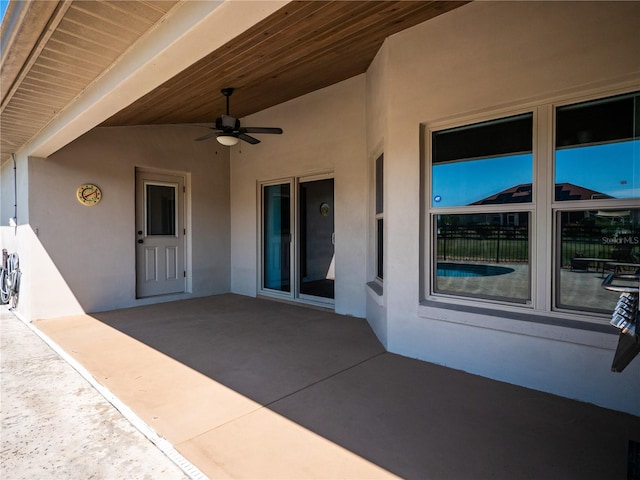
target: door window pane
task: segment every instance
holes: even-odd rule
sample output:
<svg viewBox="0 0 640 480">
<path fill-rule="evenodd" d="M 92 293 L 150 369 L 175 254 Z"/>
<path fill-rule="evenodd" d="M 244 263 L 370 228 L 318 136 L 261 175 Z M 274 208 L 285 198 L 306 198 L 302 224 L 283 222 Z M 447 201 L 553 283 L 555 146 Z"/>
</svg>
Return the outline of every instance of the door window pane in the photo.
<svg viewBox="0 0 640 480">
<path fill-rule="evenodd" d="M 640 198 L 640 93 L 626 95 L 560 107 L 556 111 L 555 195 L 556 201 L 622 198 Z"/>
<path fill-rule="evenodd" d="M 615 307 L 618 295 L 601 288 L 602 280 L 610 273 L 633 273 L 640 272 L 640 209 L 626 209 L 608 210 L 587 210 L 558 212 L 560 233 L 558 285 L 557 293 L 559 306 L 564 308 L 605 313 L 611 313 Z M 637 280 L 633 282 L 637 286 Z"/>
<path fill-rule="evenodd" d="M 533 115 L 530 113 L 521 115 L 434 132 L 432 136 L 432 207 L 445 207 L 484 204 L 524 203 L 531 202 L 532 168 L 532 133 Z"/>
<path fill-rule="evenodd" d="M 278 184 L 263 187 L 263 206 L 264 210 L 263 227 L 263 288 L 290 292 L 290 245 L 291 241 L 290 218 L 290 184 Z"/>
<path fill-rule="evenodd" d="M 436 249 L 435 253 L 436 267 L 434 272 L 435 292 L 482 298 L 500 299 L 525 304 L 530 298 L 529 229 L 529 212 L 502 212 L 504 213 L 436 215 Z"/>
<path fill-rule="evenodd" d="M 146 184 L 146 227 L 148 236 L 158 235 L 161 236 L 176 236 L 176 188 L 173 186 Z"/>
</svg>

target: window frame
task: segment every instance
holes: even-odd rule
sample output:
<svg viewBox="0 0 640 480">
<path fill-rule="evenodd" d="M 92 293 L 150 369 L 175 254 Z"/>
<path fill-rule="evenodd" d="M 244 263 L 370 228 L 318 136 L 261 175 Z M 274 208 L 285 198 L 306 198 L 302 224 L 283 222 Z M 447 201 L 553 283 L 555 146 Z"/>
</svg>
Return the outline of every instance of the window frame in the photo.
<svg viewBox="0 0 640 480">
<path fill-rule="evenodd" d="M 514 106 L 481 111 L 469 114 L 449 117 L 423 124 L 423 173 L 424 177 L 421 203 L 423 214 L 423 240 L 421 244 L 421 277 L 423 284 L 421 291 L 421 304 L 432 307 L 511 312 L 517 317 L 522 314 L 536 322 L 541 318 L 554 317 L 589 323 L 601 323 L 605 315 L 593 312 L 562 308 L 559 304 L 558 279 L 559 245 L 558 212 L 572 210 L 579 211 L 599 209 L 637 208 L 638 198 L 555 201 L 555 159 L 556 111 L 559 107 L 608 98 L 640 91 L 639 85 L 630 85 L 625 87 L 594 90 L 583 94 L 548 97 Z M 433 132 L 519 115 L 528 112 L 533 112 L 532 185 L 532 202 L 527 204 L 507 204 L 455 207 L 434 207 L 432 187 L 432 136 Z M 531 218 L 529 244 L 531 301 L 526 304 L 445 293 L 435 291 L 436 259 L 436 238 L 435 221 L 437 214 L 506 212 L 529 211 Z M 444 318 L 452 319 L 447 313 Z"/>
<path fill-rule="evenodd" d="M 640 94 L 640 85 L 635 85 L 629 88 L 599 91 L 572 97 L 568 96 L 549 103 L 551 123 L 549 130 L 550 135 L 548 148 L 550 149 L 549 185 L 549 224 L 552 231 L 550 238 L 550 249 L 552 253 L 551 265 L 549 267 L 552 273 L 552 287 L 549 293 L 551 312 L 567 315 L 575 315 L 597 320 L 610 317 L 612 313 L 601 313 L 585 310 L 581 310 L 560 304 L 560 284 L 559 279 L 561 264 L 561 225 L 560 216 L 561 212 L 580 212 L 593 210 L 628 209 L 638 208 L 639 198 L 625 198 L 574 200 L 556 200 L 555 195 L 556 153 L 556 144 L 557 122 L 556 115 L 558 108 L 592 102 L 602 102 L 619 96 L 636 94 Z"/>
<path fill-rule="evenodd" d="M 534 278 L 535 278 L 532 246 L 535 226 L 536 192 L 537 175 L 535 159 L 538 146 L 537 137 L 538 111 L 530 106 L 514 109 L 502 109 L 476 115 L 461 117 L 428 124 L 425 128 L 425 159 L 426 163 L 425 172 L 426 178 L 424 183 L 425 197 L 423 204 L 426 210 L 425 223 L 425 238 L 429 242 L 425 264 L 425 298 L 432 300 L 468 302 L 473 305 L 483 304 L 532 308 L 534 301 Z M 484 205 L 469 205 L 438 207 L 433 205 L 432 161 L 433 147 L 432 140 L 434 132 L 458 128 L 486 122 L 498 121 L 511 117 L 516 117 L 528 114 L 532 114 L 532 163 L 531 168 L 532 190 L 532 199 L 530 203 L 515 203 Z M 487 213 L 512 213 L 521 212 L 528 213 L 530 218 L 529 233 L 529 294 L 530 300 L 524 302 L 478 296 L 462 295 L 436 291 L 437 252 L 436 229 L 437 215 Z"/>
</svg>

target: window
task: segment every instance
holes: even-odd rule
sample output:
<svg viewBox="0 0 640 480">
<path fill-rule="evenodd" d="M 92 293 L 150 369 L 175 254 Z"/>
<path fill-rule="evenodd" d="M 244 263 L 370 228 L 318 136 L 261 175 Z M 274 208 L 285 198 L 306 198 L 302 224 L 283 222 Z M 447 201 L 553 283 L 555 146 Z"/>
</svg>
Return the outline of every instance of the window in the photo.
<svg viewBox="0 0 640 480">
<path fill-rule="evenodd" d="M 531 202 L 532 158 L 532 113 L 435 132 L 432 135 L 433 154 L 432 158 L 433 206 L 439 207 Z M 509 191 L 515 186 L 520 188 L 514 191 Z M 530 195 L 522 195 L 523 190 Z"/>
<path fill-rule="evenodd" d="M 161 236 L 176 236 L 175 222 L 176 216 L 176 188 L 173 184 L 168 186 L 146 183 L 146 231 L 148 236 L 156 235 Z"/>
<path fill-rule="evenodd" d="M 532 163 L 533 114 L 528 113 L 521 115 L 432 132 L 432 212 L 434 220 L 433 290 L 437 293 L 448 293 L 466 296 L 524 303 L 530 301 L 529 230 L 532 200 Z"/>
<path fill-rule="evenodd" d="M 600 286 L 605 276 L 611 273 L 632 274 L 640 271 L 640 208 L 612 210 L 607 209 L 558 211 L 558 274 L 557 303 L 559 307 L 567 309 L 609 314 L 614 310 L 618 297 L 604 290 Z M 616 280 L 616 284 L 624 284 L 625 280 Z"/>
<path fill-rule="evenodd" d="M 610 314 L 618 297 L 600 288 L 604 276 L 610 273 L 634 273 L 640 268 L 640 92 L 557 105 L 543 104 L 533 106 L 528 112 L 459 125 L 445 125 L 431 129 L 428 136 L 430 157 L 425 202 L 429 218 L 425 250 L 429 255 L 425 295 L 434 297 L 466 297 L 481 301 L 526 305 L 538 310 L 576 311 L 595 315 Z"/>
<path fill-rule="evenodd" d="M 376 277 L 381 280 L 384 278 L 383 272 L 384 258 L 384 245 L 383 241 L 384 223 L 384 215 L 383 192 L 384 183 L 383 182 L 384 162 L 383 155 L 381 155 L 376 159 L 375 166 L 375 186 L 376 208 L 375 216 L 376 222 Z"/>
<path fill-rule="evenodd" d="M 497 213 L 449 214 L 436 215 L 436 266 L 434 280 L 434 291 L 441 293 L 449 293 L 481 298 L 505 300 L 520 303 L 524 303 L 530 300 L 529 239 L 529 212 L 495 212 Z M 505 221 L 512 216 L 518 219 L 517 225 L 510 225 Z"/>
<path fill-rule="evenodd" d="M 609 273 L 640 273 L 640 208 L 627 208 L 626 199 L 640 198 L 640 93 L 635 93 L 563 106 L 556 108 L 554 194 L 556 203 L 574 201 L 575 208 L 564 210 L 561 205 L 556 212 L 558 239 L 557 283 L 556 302 L 560 308 L 610 314 L 618 298 L 599 288 L 603 277 Z M 597 210 L 590 206 L 593 200 L 600 200 Z"/>
<path fill-rule="evenodd" d="M 559 107 L 556 111 L 555 179 L 555 201 L 579 200 L 640 198 L 640 93 Z"/>
</svg>

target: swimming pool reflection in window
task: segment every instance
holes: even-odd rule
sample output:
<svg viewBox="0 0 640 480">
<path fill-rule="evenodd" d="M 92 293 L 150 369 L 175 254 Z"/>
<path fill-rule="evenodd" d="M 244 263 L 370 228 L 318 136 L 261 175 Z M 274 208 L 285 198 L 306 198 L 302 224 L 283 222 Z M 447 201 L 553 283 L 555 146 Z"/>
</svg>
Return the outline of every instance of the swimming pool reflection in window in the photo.
<svg viewBox="0 0 640 480">
<path fill-rule="evenodd" d="M 437 266 L 434 270 L 434 292 L 481 298 L 495 299 L 518 303 L 527 303 L 531 300 L 530 287 L 529 242 L 529 212 L 496 212 L 494 213 L 452 214 L 440 214 L 435 216 L 435 245 L 434 260 Z"/>
</svg>

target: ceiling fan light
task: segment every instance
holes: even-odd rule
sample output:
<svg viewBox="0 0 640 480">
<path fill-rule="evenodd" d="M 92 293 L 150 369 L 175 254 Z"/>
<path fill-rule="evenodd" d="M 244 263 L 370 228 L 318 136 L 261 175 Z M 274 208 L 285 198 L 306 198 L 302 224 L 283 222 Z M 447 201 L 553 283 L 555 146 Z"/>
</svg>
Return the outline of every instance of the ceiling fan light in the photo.
<svg viewBox="0 0 640 480">
<path fill-rule="evenodd" d="M 229 135 L 220 135 L 216 137 L 218 142 L 223 145 L 226 146 L 233 146 L 237 144 L 239 140 L 237 137 Z"/>
</svg>

